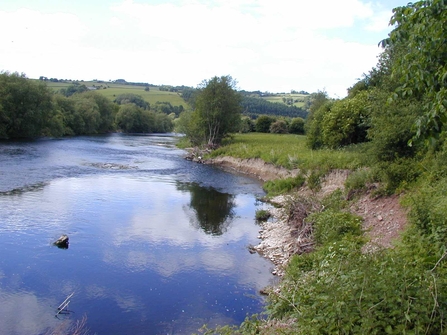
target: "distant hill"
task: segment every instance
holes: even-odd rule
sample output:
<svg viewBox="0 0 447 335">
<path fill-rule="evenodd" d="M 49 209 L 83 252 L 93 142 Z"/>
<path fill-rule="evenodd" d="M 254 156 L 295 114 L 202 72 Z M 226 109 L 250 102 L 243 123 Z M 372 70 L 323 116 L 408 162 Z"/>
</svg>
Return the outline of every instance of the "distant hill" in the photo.
<svg viewBox="0 0 447 335">
<path fill-rule="evenodd" d="M 187 110 L 189 105 L 194 105 L 194 97 L 196 89 L 186 86 L 157 85 L 146 83 L 136 82 L 128 82 L 123 79 L 119 79 L 111 81 L 91 80 L 93 81 L 78 81 L 41 77 L 38 79 L 45 81 L 49 87 L 57 91 L 68 88 L 73 85 L 84 85 L 90 90 L 95 90 L 102 94 L 113 101 L 119 94 L 130 93 L 139 95 L 149 104 L 154 105 L 158 102 L 167 102 L 174 106 L 182 106 Z M 243 110 L 243 114 L 255 119 L 260 115 L 282 116 L 291 118 L 298 117 L 307 118 L 307 113 L 303 107 L 309 97 L 308 93 L 303 91 L 299 92 L 292 91 L 292 93 L 272 93 L 256 91 L 240 91 L 243 97 L 242 104 Z"/>
</svg>

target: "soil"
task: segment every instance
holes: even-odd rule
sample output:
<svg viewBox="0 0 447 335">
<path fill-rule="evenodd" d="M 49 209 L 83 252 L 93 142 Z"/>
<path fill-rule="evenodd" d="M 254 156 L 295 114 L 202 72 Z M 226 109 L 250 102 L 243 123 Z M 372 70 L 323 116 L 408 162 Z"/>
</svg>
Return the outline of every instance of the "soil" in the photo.
<svg viewBox="0 0 447 335">
<path fill-rule="evenodd" d="M 312 227 L 305 223 L 304 219 L 310 211 L 318 210 L 318 208 L 312 208 L 318 201 L 312 202 L 312 199 L 318 200 L 338 189 L 343 190 L 345 181 L 349 174 L 349 170 L 332 170 L 324 179 L 321 184 L 321 189 L 317 192 L 313 192 L 305 186 L 292 195 L 282 196 L 271 199 L 271 203 L 276 205 L 270 209 L 273 218 L 262 224 L 259 237 L 262 241 L 253 249 L 272 261 L 275 266 L 272 273 L 281 277 L 284 273 L 285 267 L 292 255 L 311 251 L 314 245 L 312 238 Z M 364 248 L 364 252 L 372 252 L 380 248 L 388 248 L 393 247 L 393 242 L 397 240 L 407 223 L 406 211 L 401 207 L 399 196 L 377 197 L 372 196 L 372 189 L 352 201 L 349 209 L 351 213 L 359 215 L 363 218 L 363 228 L 369 241 Z M 239 159 L 231 157 L 221 157 L 205 161 L 204 164 L 212 164 L 255 176 L 264 181 L 297 175 L 298 170 L 291 171 L 276 167 L 259 159 Z"/>
</svg>

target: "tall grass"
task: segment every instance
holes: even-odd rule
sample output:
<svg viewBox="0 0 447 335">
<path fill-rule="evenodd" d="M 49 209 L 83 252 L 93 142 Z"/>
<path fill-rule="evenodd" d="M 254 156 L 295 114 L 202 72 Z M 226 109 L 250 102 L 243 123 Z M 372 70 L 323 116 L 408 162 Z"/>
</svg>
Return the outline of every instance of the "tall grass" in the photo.
<svg viewBox="0 0 447 335">
<path fill-rule="evenodd" d="M 305 136 L 301 135 L 279 134 L 250 133 L 246 134 L 237 134 L 223 146 L 211 153 L 211 157 L 224 156 L 231 156 L 239 158 L 259 158 L 269 163 L 289 169 L 293 169 L 298 168 L 304 171 L 318 169 L 355 169 L 361 167 L 364 161 L 364 154 L 361 147 L 356 147 L 348 149 L 332 150 L 311 150 L 306 145 Z"/>
</svg>

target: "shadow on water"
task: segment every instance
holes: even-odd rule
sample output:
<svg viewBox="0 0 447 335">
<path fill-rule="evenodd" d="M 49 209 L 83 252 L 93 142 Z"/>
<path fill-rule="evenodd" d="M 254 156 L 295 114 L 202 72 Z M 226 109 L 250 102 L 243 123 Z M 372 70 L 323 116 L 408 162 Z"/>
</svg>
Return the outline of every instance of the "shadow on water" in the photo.
<svg viewBox="0 0 447 335">
<path fill-rule="evenodd" d="M 189 213 L 190 220 L 192 225 L 197 228 L 201 228 L 205 233 L 215 236 L 219 236 L 226 232 L 229 225 L 234 218 L 235 196 L 227 193 L 222 193 L 211 187 L 205 187 L 201 186 L 196 183 L 187 183 L 177 182 L 176 186 L 179 191 L 185 192 L 189 192 L 191 197 L 190 201 L 186 208 Z"/>
</svg>

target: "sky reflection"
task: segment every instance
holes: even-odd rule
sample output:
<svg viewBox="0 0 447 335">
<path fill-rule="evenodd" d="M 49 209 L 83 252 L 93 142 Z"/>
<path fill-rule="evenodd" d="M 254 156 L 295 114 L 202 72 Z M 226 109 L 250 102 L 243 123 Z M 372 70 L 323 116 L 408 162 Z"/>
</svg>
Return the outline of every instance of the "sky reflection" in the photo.
<svg viewBox="0 0 447 335">
<path fill-rule="evenodd" d="M 255 212 L 259 205 L 250 190 L 259 190 L 258 186 L 243 178 L 229 175 L 226 185 L 224 172 L 193 164 L 190 170 L 184 169 L 185 160 L 169 158 L 165 166 L 179 165 L 182 172 L 171 175 L 169 170 L 160 175 L 144 169 L 117 171 L 105 171 L 94 169 L 83 175 L 53 179 L 36 187 L 25 187 L 19 192 L 0 194 L 0 212 L 2 219 L 0 232 L 0 325 L 6 325 L 10 334 L 42 334 L 48 328 L 61 326 L 54 317 L 56 307 L 70 293 L 75 292 L 70 307 L 75 313 L 60 321 L 74 321 L 87 314 L 89 328 L 94 332 L 108 334 L 154 334 L 174 332 L 180 334 L 195 332 L 204 323 L 240 323 L 247 313 L 259 313 L 262 303 L 258 291 L 272 282 L 271 263 L 246 249 L 249 244 L 256 244 L 259 227 L 254 222 Z M 58 249 L 51 244 L 63 233 L 70 237 L 70 247 L 66 250 Z M 98 137 L 93 140 L 93 154 L 86 160 L 111 161 L 96 155 L 103 140 Z M 114 145 L 123 146 L 127 139 L 112 137 L 113 141 L 107 143 L 107 158 Z M 247 183 L 249 192 L 245 194 L 241 186 L 229 194 L 233 184 Z M 53 142 L 43 142 L 45 148 L 49 145 L 66 146 L 68 141 Z M 156 156 L 173 155 L 171 151 L 163 146 Z M 192 181 L 198 176 L 206 181 L 203 185 Z M 68 144 L 86 145 L 82 138 Z M 18 165 L 25 173 L 34 167 Z M 124 156 L 123 151 L 130 152 L 127 143 L 118 155 Z M 209 186 L 216 180 L 221 187 L 216 189 Z M 133 159 L 144 161 L 143 154 Z M 131 153 L 127 160 L 132 163 Z"/>
</svg>

